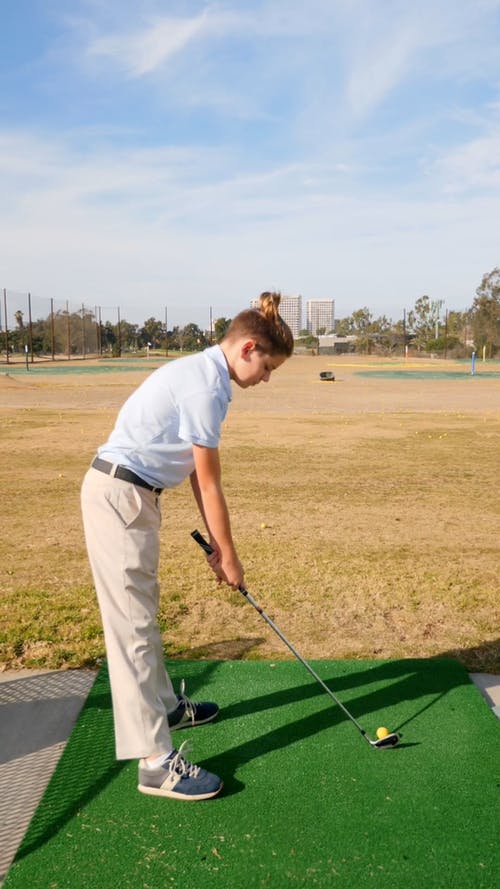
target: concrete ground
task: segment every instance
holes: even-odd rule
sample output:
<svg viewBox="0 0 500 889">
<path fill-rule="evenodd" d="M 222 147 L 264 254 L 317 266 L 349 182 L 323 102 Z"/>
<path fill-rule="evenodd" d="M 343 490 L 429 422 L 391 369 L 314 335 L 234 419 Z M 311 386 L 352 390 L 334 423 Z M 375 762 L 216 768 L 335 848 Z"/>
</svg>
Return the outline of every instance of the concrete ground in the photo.
<svg viewBox="0 0 500 889">
<path fill-rule="evenodd" d="M 87 670 L 50 671 L 40 672 L 25 670 L 0 674 L 0 887 L 38 803 L 55 768 L 97 674 Z M 481 674 L 471 674 L 471 678 L 489 705 L 500 719 L 500 676 Z"/>
<path fill-rule="evenodd" d="M 0 886 L 4 878 L 62 752 L 97 674 L 90 671 L 57 671 L 42 672 L 24 670 L 13 672 L 7 671 L 0 674 Z"/>
</svg>

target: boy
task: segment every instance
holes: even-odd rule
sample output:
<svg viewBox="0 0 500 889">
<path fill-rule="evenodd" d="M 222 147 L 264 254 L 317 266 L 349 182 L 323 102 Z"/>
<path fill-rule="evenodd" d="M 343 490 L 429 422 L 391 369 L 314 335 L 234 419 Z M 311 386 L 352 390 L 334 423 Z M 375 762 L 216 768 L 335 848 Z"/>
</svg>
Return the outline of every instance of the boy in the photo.
<svg viewBox="0 0 500 889">
<path fill-rule="evenodd" d="M 262 293 L 258 307 L 237 314 L 221 343 L 197 354 L 168 363 L 151 374 L 123 405 L 107 443 L 101 446 L 82 484 L 82 509 L 86 542 L 103 623 L 112 695 L 117 759 L 139 758 L 139 790 L 147 794 L 194 801 L 211 798 L 221 792 L 221 778 L 187 761 L 180 750 L 173 749 L 171 731 L 210 722 L 217 716 L 218 706 L 210 702 L 193 703 L 185 696 L 183 684 L 177 696 L 164 666 L 162 642 L 157 617 L 159 599 L 158 572 L 161 491 L 178 485 L 188 476 L 214 552 L 207 560 L 218 579 L 235 589 L 244 584 L 244 572 L 232 538 L 229 514 L 222 487 L 218 446 L 221 428 L 231 397 L 231 380 L 243 389 L 269 380 L 271 375 L 293 352 L 293 335 L 278 313 L 280 294 Z"/>
</svg>

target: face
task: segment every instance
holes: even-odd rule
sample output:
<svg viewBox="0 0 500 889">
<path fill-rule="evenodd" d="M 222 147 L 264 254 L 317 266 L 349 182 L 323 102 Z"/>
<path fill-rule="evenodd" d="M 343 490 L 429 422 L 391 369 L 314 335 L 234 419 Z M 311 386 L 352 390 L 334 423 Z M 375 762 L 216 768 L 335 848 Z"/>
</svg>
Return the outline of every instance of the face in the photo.
<svg viewBox="0 0 500 889">
<path fill-rule="evenodd" d="M 254 341 L 248 341 L 242 346 L 240 354 L 240 359 L 237 364 L 233 377 L 234 381 L 242 388 L 246 388 L 257 385 L 261 382 L 268 382 L 272 372 L 284 363 L 286 356 L 280 355 L 273 356 L 256 349 Z"/>
</svg>

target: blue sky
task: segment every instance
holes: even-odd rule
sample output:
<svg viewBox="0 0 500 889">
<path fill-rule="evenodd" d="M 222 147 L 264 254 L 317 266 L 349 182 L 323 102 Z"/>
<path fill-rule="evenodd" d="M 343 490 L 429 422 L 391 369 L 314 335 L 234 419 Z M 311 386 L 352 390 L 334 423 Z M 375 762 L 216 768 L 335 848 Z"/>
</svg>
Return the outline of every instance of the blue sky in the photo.
<svg viewBox="0 0 500 889">
<path fill-rule="evenodd" d="M 384 314 L 396 321 L 422 294 L 445 301 L 446 309 L 469 308 L 483 276 L 500 263 L 500 0 L 421 0 L 417 3 L 386 0 L 171 0 L 19 0 L 2 4 L 0 42 L 0 288 L 78 304 L 120 306 L 122 317 L 139 322 L 152 315 L 161 319 L 167 306 L 169 325 L 194 321 L 206 327 L 210 305 L 215 317 L 233 315 L 263 289 L 273 288 L 308 299 L 335 298 L 338 318 L 367 305 L 375 316 Z"/>
</svg>

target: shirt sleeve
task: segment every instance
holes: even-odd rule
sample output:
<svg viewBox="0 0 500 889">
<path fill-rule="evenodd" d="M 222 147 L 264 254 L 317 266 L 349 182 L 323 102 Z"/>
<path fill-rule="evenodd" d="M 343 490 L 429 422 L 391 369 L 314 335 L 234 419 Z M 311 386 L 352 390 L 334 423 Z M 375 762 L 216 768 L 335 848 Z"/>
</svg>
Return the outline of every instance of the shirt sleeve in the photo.
<svg viewBox="0 0 500 889">
<path fill-rule="evenodd" d="M 227 410 L 227 405 L 223 404 L 220 398 L 204 391 L 199 393 L 193 393 L 179 404 L 179 438 L 190 443 L 210 448 L 218 448 L 221 431 L 221 426 Z"/>
</svg>

